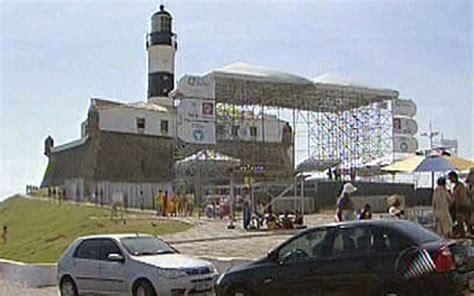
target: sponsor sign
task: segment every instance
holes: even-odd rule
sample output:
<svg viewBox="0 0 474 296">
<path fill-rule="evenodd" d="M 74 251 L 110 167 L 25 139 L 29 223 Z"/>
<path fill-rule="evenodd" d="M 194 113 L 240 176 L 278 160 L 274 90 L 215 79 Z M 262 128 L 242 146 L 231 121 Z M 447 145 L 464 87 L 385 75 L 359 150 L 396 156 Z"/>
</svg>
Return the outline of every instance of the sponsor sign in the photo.
<svg viewBox="0 0 474 296">
<path fill-rule="evenodd" d="M 187 143 L 200 144 L 216 144 L 216 113 L 214 100 L 199 98 L 201 99 L 191 98 L 182 98 L 178 107 L 178 138 Z"/>
<path fill-rule="evenodd" d="M 186 75 L 180 79 L 178 83 L 177 88 L 176 95 L 182 97 L 189 97 L 202 98 L 215 99 L 215 85 L 214 80 L 207 76 L 202 77 L 200 76 Z"/>
<path fill-rule="evenodd" d="M 407 135 L 396 135 L 395 134 L 393 146 L 394 144 L 394 152 L 401 153 L 413 153 L 417 151 L 418 149 L 418 141 L 413 136 Z"/>
<path fill-rule="evenodd" d="M 215 121 L 216 116 L 215 111 L 215 101 L 208 99 L 193 99 L 185 98 L 180 100 L 180 103 L 178 107 L 178 115 L 182 120 L 197 121 Z"/>
<path fill-rule="evenodd" d="M 404 117 L 394 117 L 393 120 L 393 132 L 397 134 L 402 134 L 415 135 L 418 130 L 418 125 L 415 119 Z"/>
<path fill-rule="evenodd" d="M 416 104 L 411 100 L 400 99 L 396 99 L 392 101 L 392 111 L 394 116 L 402 116 L 413 117 L 416 115 L 417 109 Z"/>
<path fill-rule="evenodd" d="M 200 144 L 216 144 L 215 127 L 215 123 L 207 121 L 200 122 L 196 121 L 192 121 L 182 120 L 178 125 L 178 135 L 179 139 L 187 143 Z"/>
</svg>

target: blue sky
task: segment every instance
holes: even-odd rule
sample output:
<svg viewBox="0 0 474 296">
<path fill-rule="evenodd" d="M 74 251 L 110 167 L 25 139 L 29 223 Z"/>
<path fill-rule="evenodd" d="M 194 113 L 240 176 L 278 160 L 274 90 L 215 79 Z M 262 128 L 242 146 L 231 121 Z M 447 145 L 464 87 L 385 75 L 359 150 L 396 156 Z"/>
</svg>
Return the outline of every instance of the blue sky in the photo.
<svg viewBox="0 0 474 296">
<path fill-rule="evenodd" d="M 426 130 L 430 121 L 447 136 L 459 139 L 461 156 L 474 158 L 473 36 L 473 7 L 470 1 L 355 1 L 252 1 L 164 1 L 174 17 L 179 46 L 177 58 L 177 77 L 187 73 L 202 73 L 214 68 L 238 61 L 268 66 L 302 75 L 310 78 L 326 72 L 342 74 L 367 83 L 398 89 L 402 97 L 414 99 L 418 106 L 417 120 L 422 131 Z M 144 37 L 149 27 L 149 17 L 157 8 L 159 1 L 0 1 L 1 18 L 0 111 L 0 199 L 23 189 L 25 184 L 39 184 L 47 163 L 43 150 L 44 139 L 49 134 L 60 144 L 79 137 L 80 123 L 85 117 L 90 97 L 99 97 L 127 101 L 144 100 L 146 87 L 146 58 L 144 46 Z"/>
</svg>

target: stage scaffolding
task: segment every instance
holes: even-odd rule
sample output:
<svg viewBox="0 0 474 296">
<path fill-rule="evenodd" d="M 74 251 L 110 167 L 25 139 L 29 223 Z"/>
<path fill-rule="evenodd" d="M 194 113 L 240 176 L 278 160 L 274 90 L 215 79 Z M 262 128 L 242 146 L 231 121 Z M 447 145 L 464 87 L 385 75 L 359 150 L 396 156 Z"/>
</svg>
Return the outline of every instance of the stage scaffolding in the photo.
<svg viewBox="0 0 474 296">
<path fill-rule="evenodd" d="M 187 97 L 201 97 L 215 100 L 216 108 L 216 144 L 204 146 L 190 144 L 180 148 L 182 158 L 201 149 L 212 149 L 241 160 L 243 164 L 266 165 L 265 177 L 282 175 L 293 179 L 297 164 L 308 159 L 329 163 L 337 163 L 341 169 L 348 170 L 359 167 L 366 163 L 392 154 L 393 146 L 391 100 L 398 98 L 398 91 L 389 89 L 367 87 L 348 83 L 315 82 L 292 74 L 252 65 L 237 63 L 212 71 L 204 76 L 193 76 L 194 80 L 199 81 L 207 88 L 200 93 L 191 92 Z M 258 134 L 244 139 L 235 131 L 243 126 L 252 131 L 249 127 L 258 127 Z M 278 130 L 279 134 L 270 139 L 266 130 Z M 176 95 L 186 96 L 186 88 L 177 88 Z"/>
<path fill-rule="evenodd" d="M 293 145 L 292 167 L 306 159 L 311 159 L 338 162 L 341 169 L 348 170 L 359 167 L 368 162 L 393 154 L 392 114 L 390 101 L 398 97 L 398 92 L 390 90 L 384 90 L 312 83 L 305 84 L 277 83 L 266 81 L 259 81 L 225 78 L 215 74 L 216 104 L 224 104 L 229 108 L 236 110 L 243 110 L 259 114 L 270 114 L 280 119 L 279 124 L 289 123 L 292 132 L 291 137 Z M 264 131 L 265 125 L 265 115 L 259 123 Z"/>
<path fill-rule="evenodd" d="M 341 168 L 348 170 L 362 167 L 371 161 L 393 154 L 392 113 L 389 107 L 389 103 L 385 101 L 365 104 L 351 109 L 333 112 L 317 112 L 301 110 L 297 110 L 296 131 L 296 158 L 298 163 L 306 159 L 312 159 L 339 163 Z"/>
</svg>

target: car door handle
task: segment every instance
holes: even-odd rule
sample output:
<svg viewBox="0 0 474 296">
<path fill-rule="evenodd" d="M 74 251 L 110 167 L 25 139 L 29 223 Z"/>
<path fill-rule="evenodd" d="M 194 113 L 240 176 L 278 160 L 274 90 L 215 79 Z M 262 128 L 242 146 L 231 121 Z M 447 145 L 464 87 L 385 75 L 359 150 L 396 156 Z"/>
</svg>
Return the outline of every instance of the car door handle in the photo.
<svg viewBox="0 0 474 296">
<path fill-rule="evenodd" d="M 266 285 L 268 285 L 274 282 L 274 279 L 272 278 L 268 278 L 264 279 L 263 283 Z"/>
</svg>

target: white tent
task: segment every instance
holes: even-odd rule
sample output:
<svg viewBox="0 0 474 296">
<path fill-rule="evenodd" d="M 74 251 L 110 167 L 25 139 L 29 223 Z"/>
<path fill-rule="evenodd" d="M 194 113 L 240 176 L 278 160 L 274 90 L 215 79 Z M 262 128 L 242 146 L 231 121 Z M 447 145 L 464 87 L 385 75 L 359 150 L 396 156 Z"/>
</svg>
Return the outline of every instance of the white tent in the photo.
<svg viewBox="0 0 474 296">
<path fill-rule="evenodd" d="M 311 84 L 311 81 L 303 77 L 270 68 L 266 67 L 248 64 L 246 63 L 238 62 L 213 70 L 211 73 L 213 76 L 223 78 L 230 78 L 234 79 L 238 78 L 251 81 L 256 81 L 274 83 L 299 84 Z"/>
<path fill-rule="evenodd" d="M 320 112 L 336 112 L 364 106 L 376 102 L 391 100 L 398 97 L 398 91 L 380 88 L 374 88 L 353 83 L 349 80 L 327 75 L 317 78 L 313 81 L 300 76 L 266 67 L 240 63 L 234 63 L 211 71 L 201 78 L 207 81 L 213 81 L 208 85 L 213 89 L 207 93 L 212 93 L 217 103 L 224 103 L 242 105 L 259 105 Z"/>
<path fill-rule="evenodd" d="M 203 149 L 177 162 L 180 163 L 185 163 L 193 161 L 213 161 L 232 162 L 239 163 L 240 161 L 239 159 L 211 150 Z"/>
</svg>

